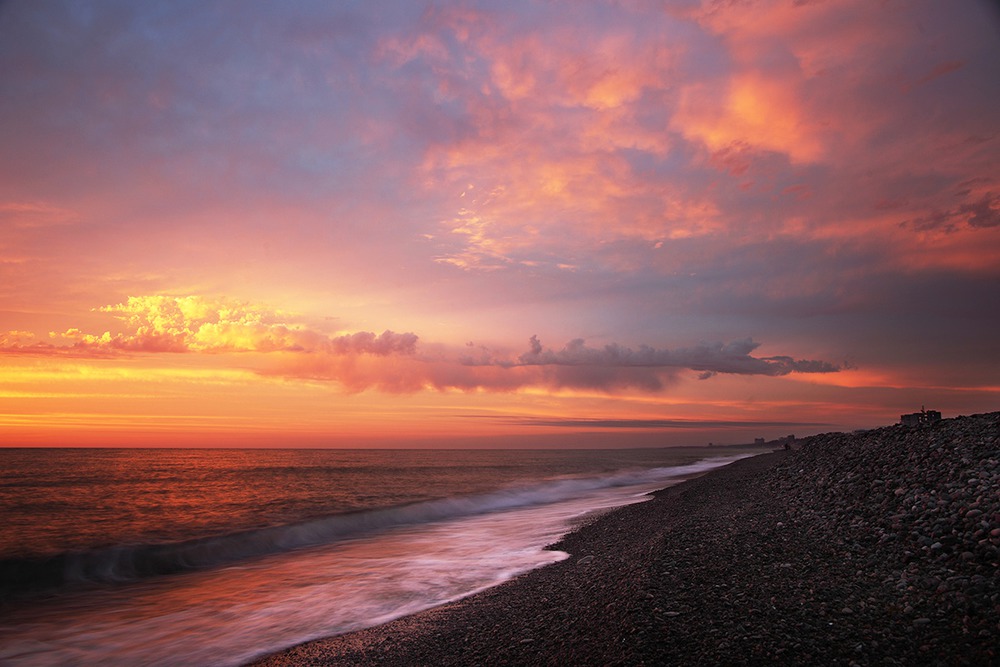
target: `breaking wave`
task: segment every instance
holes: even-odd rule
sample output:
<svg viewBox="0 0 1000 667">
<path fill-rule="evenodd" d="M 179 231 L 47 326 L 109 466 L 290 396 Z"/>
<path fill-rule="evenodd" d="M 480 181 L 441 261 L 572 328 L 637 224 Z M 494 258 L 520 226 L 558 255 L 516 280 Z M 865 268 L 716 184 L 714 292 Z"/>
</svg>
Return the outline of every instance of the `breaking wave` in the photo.
<svg viewBox="0 0 1000 667">
<path fill-rule="evenodd" d="M 83 551 L 65 552 L 51 556 L 0 559 L 0 593 L 13 594 L 48 589 L 131 582 L 149 577 L 220 566 L 304 548 L 327 545 L 383 530 L 475 516 L 507 510 L 533 507 L 569 500 L 604 489 L 674 482 L 729 463 L 744 456 L 707 459 L 688 465 L 624 472 L 598 477 L 561 478 L 479 494 L 445 498 L 410 504 L 333 515 L 298 523 L 272 526 L 177 542 L 118 545 Z"/>
</svg>

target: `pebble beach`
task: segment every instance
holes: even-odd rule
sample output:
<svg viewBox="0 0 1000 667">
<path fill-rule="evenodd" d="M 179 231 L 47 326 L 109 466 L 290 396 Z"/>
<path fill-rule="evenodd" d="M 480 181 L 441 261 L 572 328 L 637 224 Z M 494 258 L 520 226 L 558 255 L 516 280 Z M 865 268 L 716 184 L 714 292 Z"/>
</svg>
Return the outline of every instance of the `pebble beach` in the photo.
<svg viewBox="0 0 1000 667">
<path fill-rule="evenodd" d="M 793 449 L 754 456 L 654 494 L 650 501 L 620 508 L 591 521 L 550 547 L 570 553 L 568 558 L 462 600 L 374 628 L 314 641 L 263 658 L 254 665 L 752 665 L 761 664 L 890 665 L 1000 665 L 1000 416 L 999 412 L 951 419 L 916 427 L 893 426 L 864 432 L 823 434 L 797 441 Z"/>
</svg>

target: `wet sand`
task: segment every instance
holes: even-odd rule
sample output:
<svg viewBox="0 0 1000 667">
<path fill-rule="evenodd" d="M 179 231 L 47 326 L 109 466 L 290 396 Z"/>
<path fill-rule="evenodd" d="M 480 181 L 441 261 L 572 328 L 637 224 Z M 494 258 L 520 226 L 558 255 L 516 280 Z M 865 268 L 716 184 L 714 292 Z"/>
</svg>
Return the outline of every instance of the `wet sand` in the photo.
<svg viewBox="0 0 1000 667">
<path fill-rule="evenodd" d="M 656 493 L 651 501 L 624 507 L 602 516 L 552 546 L 572 556 L 455 603 L 358 632 L 313 641 L 261 659 L 256 665 L 496 665 L 943 664 L 999 665 L 1000 572 L 994 544 L 1000 543 L 1000 516 L 997 413 L 989 420 L 962 424 L 962 434 L 950 426 L 912 431 L 885 429 L 862 436 L 839 434 L 815 437 L 798 451 L 769 453 L 745 459 Z M 904 504 L 936 485 L 954 490 L 950 475 L 985 480 L 985 493 L 952 508 L 955 518 L 970 529 L 944 544 L 924 545 L 923 526 L 931 516 L 939 525 L 937 505 L 907 518 Z M 927 474 L 933 452 L 945 453 L 937 473 Z M 955 471 L 954 455 L 967 464 L 966 471 Z M 914 459 L 913 451 L 930 453 Z"/>
</svg>

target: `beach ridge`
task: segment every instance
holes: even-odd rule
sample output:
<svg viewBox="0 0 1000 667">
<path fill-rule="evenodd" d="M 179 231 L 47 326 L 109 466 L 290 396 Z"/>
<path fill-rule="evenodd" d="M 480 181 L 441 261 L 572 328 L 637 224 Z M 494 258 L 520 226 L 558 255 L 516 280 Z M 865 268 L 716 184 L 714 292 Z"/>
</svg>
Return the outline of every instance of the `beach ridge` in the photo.
<svg viewBox="0 0 1000 667">
<path fill-rule="evenodd" d="M 946 420 L 916 429 L 897 426 L 860 433 L 830 433 L 808 438 L 793 452 L 778 451 L 744 459 L 656 493 L 650 501 L 618 508 L 579 528 L 551 547 L 570 552 L 571 558 L 533 571 L 465 599 L 369 629 L 309 642 L 260 659 L 255 665 L 512 665 L 809 664 L 997 664 L 1000 639 L 1000 495 L 1000 412 Z"/>
</svg>

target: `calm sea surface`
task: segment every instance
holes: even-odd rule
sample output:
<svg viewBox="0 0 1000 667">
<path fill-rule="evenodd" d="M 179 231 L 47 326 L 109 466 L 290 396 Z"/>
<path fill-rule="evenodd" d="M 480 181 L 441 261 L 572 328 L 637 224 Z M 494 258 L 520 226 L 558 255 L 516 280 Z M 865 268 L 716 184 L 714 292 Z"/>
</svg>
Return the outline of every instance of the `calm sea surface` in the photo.
<svg viewBox="0 0 1000 667">
<path fill-rule="evenodd" d="M 642 500 L 645 493 L 746 455 L 718 448 L 622 450 L 322 450 L 0 449 L 0 664 L 23 665 L 234 665 L 309 639 L 370 626 L 465 596 L 567 555 L 544 549 L 590 513 Z"/>
</svg>

